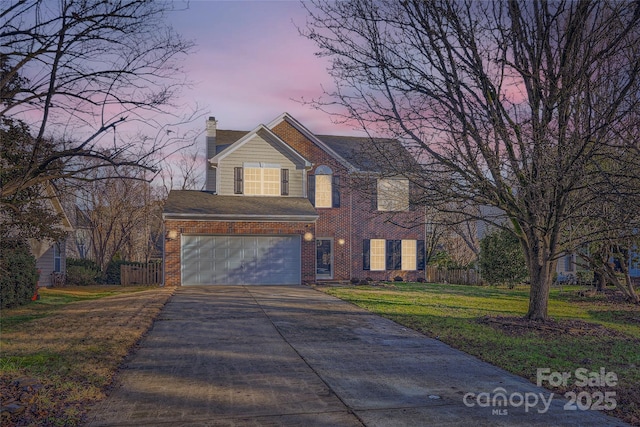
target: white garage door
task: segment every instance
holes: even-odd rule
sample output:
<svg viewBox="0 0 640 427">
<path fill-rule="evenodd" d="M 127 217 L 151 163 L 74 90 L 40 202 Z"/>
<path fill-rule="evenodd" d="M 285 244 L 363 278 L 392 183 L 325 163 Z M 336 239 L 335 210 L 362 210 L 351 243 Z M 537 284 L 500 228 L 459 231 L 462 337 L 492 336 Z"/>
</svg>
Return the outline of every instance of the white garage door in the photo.
<svg viewBox="0 0 640 427">
<path fill-rule="evenodd" d="M 181 240 L 182 278 L 182 285 L 233 284 L 248 284 L 252 285 L 269 284 L 301 284 L 301 251 L 300 236 L 195 236 L 183 235 Z"/>
</svg>

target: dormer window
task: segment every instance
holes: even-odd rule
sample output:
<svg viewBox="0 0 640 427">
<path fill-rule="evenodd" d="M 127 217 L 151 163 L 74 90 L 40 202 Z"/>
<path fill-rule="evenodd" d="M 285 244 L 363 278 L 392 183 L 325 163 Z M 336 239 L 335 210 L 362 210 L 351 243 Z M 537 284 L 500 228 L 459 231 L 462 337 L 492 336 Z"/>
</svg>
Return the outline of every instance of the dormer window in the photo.
<svg viewBox="0 0 640 427">
<path fill-rule="evenodd" d="M 316 168 L 315 174 L 309 176 L 309 198 L 314 206 L 318 208 L 323 208 L 340 207 L 339 177 L 334 175 L 332 170 L 328 166 L 322 165 Z"/>
</svg>

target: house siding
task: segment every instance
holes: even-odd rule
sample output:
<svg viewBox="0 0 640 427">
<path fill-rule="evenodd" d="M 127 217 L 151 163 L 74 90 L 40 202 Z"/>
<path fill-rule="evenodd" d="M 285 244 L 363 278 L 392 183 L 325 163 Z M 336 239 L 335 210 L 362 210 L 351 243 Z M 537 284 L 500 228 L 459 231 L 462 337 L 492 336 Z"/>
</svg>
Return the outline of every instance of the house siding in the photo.
<svg viewBox="0 0 640 427">
<path fill-rule="evenodd" d="M 315 241 L 306 241 L 304 237 L 305 233 L 309 232 L 315 235 L 315 228 L 313 223 L 292 222 L 245 222 L 211 221 L 171 220 L 165 220 L 165 229 L 180 231 L 175 239 L 165 241 L 164 282 L 165 286 L 181 286 L 181 235 L 231 235 L 235 236 L 252 235 L 301 235 L 301 277 L 302 283 L 312 283 L 315 279 Z"/>
<path fill-rule="evenodd" d="M 234 195 L 234 167 L 243 167 L 245 162 L 262 162 L 274 164 L 279 164 L 281 169 L 289 169 L 289 197 L 304 197 L 303 182 L 304 166 L 299 159 L 294 159 L 293 156 L 280 147 L 271 144 L 257 134 L 252 139 L 222 159 L 218 167 L 219 185 L 219 194 L 224 195 Z"/>
<path fill-rule="evenodd" d="M 48 287 L 52 285 L 52 274 L 54 271 L 55 262 L 54 255 L 54 246 L 52 245 L 41 257 L 36 260 L 36 267 L 39 273 L 38 287 Z M 64 274 L 66 271 L 66 242 L 62 242 L 60 245 L 61 252 L 60 257 L 60 261 L 61 265 L 60 272 Z"/>
</svg>

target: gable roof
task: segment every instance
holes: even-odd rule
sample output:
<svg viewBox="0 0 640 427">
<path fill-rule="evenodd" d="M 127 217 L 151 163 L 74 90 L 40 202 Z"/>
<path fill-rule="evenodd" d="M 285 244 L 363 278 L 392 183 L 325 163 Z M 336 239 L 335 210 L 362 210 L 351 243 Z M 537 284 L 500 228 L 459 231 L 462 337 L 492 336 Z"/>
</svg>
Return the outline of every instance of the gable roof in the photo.
<svg viewBox="0 0 640 427">
<path fill-rule="evenodd" d="M 339 153 L 335 151 L 329 146 L 322 141 L 288 113 L 285 112 L 268 124 L 267 126 L 272 129 L 283 121 L 286 121 L 306 137 L 322 149 L 331 155 L 348 169 L 355 172 L 356 168 L 348 160 L 342 157 Z"/>
<path fill-rule="evenodd" d="M 163 213 L 163 219 L 197 219 L 236 221 L 277 221 L 314 222 L 318 219 L 318 214 L 307 198 L 288 197 L 238 196 L 230 196 L 215 195 L 207 192 L 192 190 L 171 190 L 165 203 Z"/>
<path fill-rule="evenodd" d="M 413 157 L 408 149 L 397 139 L 328 135 L 315 135 L 289 114 L 285 112 L 265 126 L 261 125 L 252 131 L 224 130 L 217 130 L 216 139 L 216 156 L 210 161 L 216 161 L 224 157 L 243 144 L 261 129 L 266 130 L 284 146 L 301 158 L 303 157 L 270 130 L 282 122 L 286 121 L 311 141 L 337 160 L 352 172 L 367 172 L 378 173 L 385 170 L 389 173 L 399 173 L 419 168 L 417 160 Z M 231 147 L 231 151 L 226 150 Z"/>
<path fill-rule="evenodd" d="M 299 153 L 287 144 L 268 128 L 263 125 L 260 125 L 252 131 L 246 133 L 226 148 L 219 152 L 216 150 L 217 154 L 208 161 L 215 166 L 221 160 L 251 140 L 253 136 L 257 135 L 264 139 L 269 143 L 279 145 L 289 152 L 295 157 L 299 159 L 307 167 L 311 167 L 311 163 Z M 216 146 L 218 143 L 218 133 L 224 139 L 232 137 L 241 135 L 242 132 L 238 131 L 216 131 Z"/>
</svg>

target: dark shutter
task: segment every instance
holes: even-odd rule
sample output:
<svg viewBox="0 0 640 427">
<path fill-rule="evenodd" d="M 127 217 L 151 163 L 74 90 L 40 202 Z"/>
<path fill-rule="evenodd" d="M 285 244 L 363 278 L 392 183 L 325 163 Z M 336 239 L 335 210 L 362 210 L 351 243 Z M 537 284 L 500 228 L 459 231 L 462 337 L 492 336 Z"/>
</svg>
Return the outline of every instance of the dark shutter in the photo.
<svg viewBox="0 0 640 427">
<path fill-rule="evenodd" d="M 386 270 L 401 270 L 401 240 L 386 240 Z"/>
<path fill-rule="evenodd" d="M 373 185 L 372 191 L 371 202 L 371 207 L 372 211 L 377 211 L 378 209 L 378 203 L 377 184 L 377 180 L 376 180 Z"/>
<path fill-rule="evenodd" d="M 309 175 L 308 178 L 308 197 L 312 205 L 315 206 L 315 175 Z"/>
<path fill-rule="evenodd" d="M 289 170 L 287 169 L 281 169 L 281 195 L 289 195 Z"/>
<path fill-rule="evenodd" d="M 235 167 L 234 170 L 234 194 L 243 194 L 243 168 L 241 167 Z"/>
<path fill-rule="evenodd" d="M 332 207 L 340 207 L 340 177 L 334 175 L 332 178 Z"/>
<path fill-rule="evenodd" d="M 370 270 L 370 241 L 369 239 L 365 239 L 364 241 L 363 239 L 363 270 Z"/>
<path fill-rule="evenodd" d="M 416 245 L 417 249 L 417 270 L 421 271 L 425 270 L 426 265 L 425 260 L 426 260 L 425 241 L 423 240 L 418 240 Z"/>
</svg>

